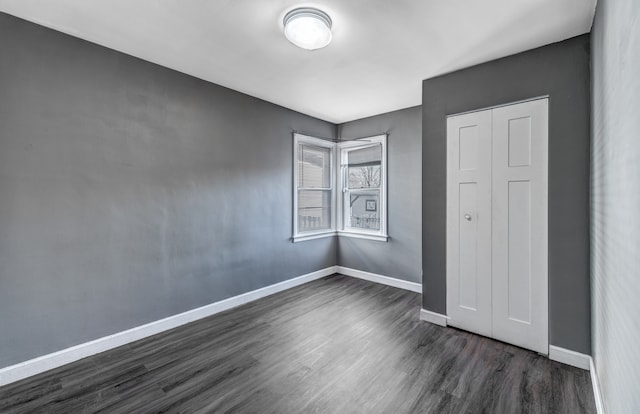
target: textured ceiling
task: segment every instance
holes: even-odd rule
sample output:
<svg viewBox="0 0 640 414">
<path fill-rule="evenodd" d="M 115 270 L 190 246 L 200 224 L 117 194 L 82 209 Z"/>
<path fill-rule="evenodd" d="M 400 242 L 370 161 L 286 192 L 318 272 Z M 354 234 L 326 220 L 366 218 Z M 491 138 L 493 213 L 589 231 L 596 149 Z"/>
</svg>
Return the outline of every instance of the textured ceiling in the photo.
<svg viewBox="0 0 640 414">
<path fill-rule="evenodd" d="M 0 10 L 57 30 L 328 121 L 339 123 L 421 104 L 421 80 L 434 76 L 572 37 L 590 31 L 596 0 L 327 0 L 320 2 L 303 2 L 283 0 L 0 0 Z M 318 7 L 329 13 L 333 21 L 333 41 L 328 47 L 314 51 L 298 49 L 287 41 L 282 32 L 282 18 L 287 11 L 302 5 Z"/>
</svg>

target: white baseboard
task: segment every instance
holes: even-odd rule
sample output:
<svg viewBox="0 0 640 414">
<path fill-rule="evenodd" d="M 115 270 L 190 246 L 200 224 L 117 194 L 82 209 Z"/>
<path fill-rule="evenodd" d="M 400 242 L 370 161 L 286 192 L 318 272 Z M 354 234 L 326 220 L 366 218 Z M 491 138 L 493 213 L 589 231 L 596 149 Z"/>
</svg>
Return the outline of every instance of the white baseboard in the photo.
<svg viewBox="0 0 640 414">
<path fill-rule="evenodd" d="M 551 345 L 549 347 L 549 359 L 579 368 L 590 371 L 590 375 L 595 402 L 597 414 L 605 414 L 605 410 L 596 369 L 593 359 L 591 356 Z"/>
<path fill-rule="evenodd" d="M 0 369 L 0 386 L 5 385 L 64 365 L 156 334 L 247 303 L 303 284 L 338 272 L 336 265 L 327 268 L 233 297 L 159 320 L 68 348 Z"/>
<path fill-rule="evenodd" d="M 419 283 L 411 282 L 399 279 L 354 269 L 341 266 L 337 266 L 336 272 L 345 275 L 365 280 L 398 288 L 411 291 L 418 293 L 422 293 L 422 285 Z"/>
<path fill-rule="evenodd" d="M 424 321 L 441 326 L 446 327 L 448 318 L 446 315 L 444 315 L 423 309 L 420 309 L 420 320 Z"/>
<path fill-rule="evenodd" d="M 590 373 L 591 379 L 597 414 L 606 414 L 604 404 L 599 383 L 599 380 L 597 375 L 597 371 L 592 357 L 590 357 Z"/>
<path fill-rule="evenodd" d="M 588 355 L 580 353 L 559 347 L 553 345 L 549 345 L 549 353 L 548 358 L 555 361 L 586 370 L 590 370 L 590 361 L 591 357 Z"/>
</svg>

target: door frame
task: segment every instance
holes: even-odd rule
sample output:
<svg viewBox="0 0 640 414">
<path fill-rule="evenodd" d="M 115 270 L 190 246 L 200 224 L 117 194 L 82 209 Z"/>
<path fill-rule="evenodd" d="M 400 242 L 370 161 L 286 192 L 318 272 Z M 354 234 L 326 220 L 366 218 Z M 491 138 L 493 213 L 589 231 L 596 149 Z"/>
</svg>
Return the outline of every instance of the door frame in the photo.
<svg viewBox="0 0 640 414">
<path fill-rule="evenodd" d="M 445 154 L 446 186 L 447 190 L 446 193 L 445 226 L 447 226 L 450 214 L 448 192 L 449 167 L 448 163 L 449 151 L 449 142 L 448 119 L 452 117 L 490 110 L 539 100 L 546 99 L 548 103 L 547 110 L 547 131 L 546 160 L 546 174 L 547 180 L 546 184 L 547 200 L 547 224 L 547 267 L 546 271 L 547 281 L 547 349 L 547 356 L 551 347 L 550 340 L 550 314 L 549 310 L 550 304 L 549 299 L 550 295 L 549 288 L 549 249 L 548 245 L 549 235 L 549 172 L 549 147 L 548 143 L 550 138 L 549 133 L 550 95 L 545 94 L 533 97 L 479 108 L 445 115 Z M 448 304 L 449 280 L 449 261 L 447 247 L 449 243 L 449 232 L 446 227 L 445 236 L 445 269 L 446 311 L 445 315 L 448 326 L 451 320 L 449 314 Z"/>
<path fill-rule="evenodd" d="M 490 106 L 483 107 L 476 109 L 458 112 L 445 115 L 445 120 L 450 117 L 453 117 L 466 114 L 484 111 L 486 110 L 490 110 L 503 107 L 508 106 L 544 99 L 548 99 L 550 102 L 550 95 L 546 94 L 545 95 L 541 95 L 534 97 L 515 101 L 511 101 L 507 103 L 498 104 Z"/>
</svg>

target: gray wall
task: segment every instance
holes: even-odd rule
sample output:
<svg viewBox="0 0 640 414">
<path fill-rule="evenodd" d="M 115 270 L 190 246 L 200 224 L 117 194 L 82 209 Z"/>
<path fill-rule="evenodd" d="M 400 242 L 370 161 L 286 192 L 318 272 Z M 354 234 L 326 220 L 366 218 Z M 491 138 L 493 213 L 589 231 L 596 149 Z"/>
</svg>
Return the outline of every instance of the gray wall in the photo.
<svg viewBox="0 0 640 414">
<path fill-rule="evenodd" d="M 338 126 L 340 139 L 346 140 L 381 134 L 388 131 L 388 233 L 391 237 L 387 243 L 376 241 L 343 237 L 339 238 L 338 263 L 343 266 L 414 282 L 421 283 L 421 229 L 419 224 L 421 219 L 421 127 L 422 108 L 418 106 L 346 123 Z"/>
<path fill-rule="evenodd" d="M 579 352 L 590 354 L 589 214 L 589 107 L 590 103 L 589 34 L 423 81 L 423 209 L 422 213 L 423 235 L 423 305 L 425 309 L 446 314 L 445 240 L 446 190 L 446 115 L 488 107 L 548 94 L 549 100 L 549 331 L 551 344 Z"/>
<path fill-rule="evenodd" d="M 290 242 L 292 219 L 292 130 L 323 136 L 335 136 L 335 126 L 274 105 L 5 15 L 0 13 L 0 327 L 0 368 L 336 264 L 338 243 L 332 238 L 294 244 Z"/>
<path fill-rule="evenodd" d="M 592 263 L 591 271 L 592 283 L 593 356 L 606 408 L 608 413 L 640 413 L 640 318 L 640 140 L 640 3 L 636 0 L 598 0 L 592 35 L 592 194 L 591 231 Z"/>
</svg>

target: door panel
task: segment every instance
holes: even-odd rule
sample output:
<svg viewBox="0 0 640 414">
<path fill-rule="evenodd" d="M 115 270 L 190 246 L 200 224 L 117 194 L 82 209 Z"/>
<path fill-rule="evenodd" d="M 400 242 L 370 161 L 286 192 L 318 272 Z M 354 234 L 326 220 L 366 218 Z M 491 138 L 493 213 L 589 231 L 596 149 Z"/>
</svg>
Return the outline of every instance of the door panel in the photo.
<svg viewBox="0 0 640 414">
<path fill-rule="evenodd" d="M 527 323 L 531 323 L 531 300 L 530 293 L 531 281 L 530 226 L 531 222 L 530 211 L 530 181 L 513 181 L 508 183 L 508 250 L 507 254 L 508 272 L 508 317 L 513 320 Z"/>
<path fill-rule="evenodd" d="M 478 270 L 477 254 L 478 238 L 477 220 L 467 221 L 464 217 L 466 213 L 477 211 L 478 206 L 477 199 L 477 183 L 459 183 L 459 203 L 460 207 L 458 216 L 459 238 L 458 270 L 459 274 L 459 296 L 458 298 L 460 307 L 473 311 L 477 311 L 478 302 L 477 298 Z"/>
<path fill-rule="evenodd" d="M 520 118 L 510 119 L 508 123 L 509 132 L 508 135 L 508 167 L 529 166 L 531 162 L 531 119 L 529 116 Z"/>
<path fill-rule="evenodd" d="M 491 335 L 491 172 L 491 111 L 484 111 L 449 118 L 447 122 L 447 239 L 447 312 L 450 319 L 449 324 L 487 336 Z"/>
<path fill-rule="evenodd" d="M 459 136 L 458 138 L 459 142 L 459 170 L 464 171 L 470 171 L 477 170 L 478 166 L 478 135 L 481 131 L 482 127 L 477 125 L 470 125 L 468 126 L 460 127 L 458 132 Z"/>
<path fill-rule="evenodd" d="M 548 100 L 544 99 L 493 109 L 493 115 L 492 228 L 492 279 L 493 337 L 497 339 L 547 354 L 548 350 L 548 283 L 547 266 L 548 260 L 547 247 L 548 243 L 547 218 L 547 150 L 548 142 L 547 119 Z"/>
</svg>

